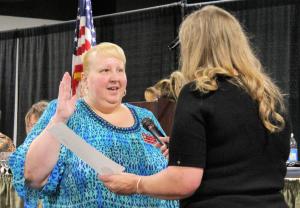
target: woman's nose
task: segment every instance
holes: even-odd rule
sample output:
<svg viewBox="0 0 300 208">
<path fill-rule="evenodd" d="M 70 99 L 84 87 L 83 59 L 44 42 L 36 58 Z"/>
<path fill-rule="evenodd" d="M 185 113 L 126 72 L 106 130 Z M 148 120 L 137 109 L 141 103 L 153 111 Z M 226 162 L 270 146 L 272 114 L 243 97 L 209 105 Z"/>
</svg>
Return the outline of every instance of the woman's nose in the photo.
<svg viewBox="0 0 300 208">
<path fill-rule="evenodd" d="M 114 70 L 111 74 L 110 79 L 110 81 L 118 81 L 119 79 L 119 74 L 115 71 Z"/>
</svg>

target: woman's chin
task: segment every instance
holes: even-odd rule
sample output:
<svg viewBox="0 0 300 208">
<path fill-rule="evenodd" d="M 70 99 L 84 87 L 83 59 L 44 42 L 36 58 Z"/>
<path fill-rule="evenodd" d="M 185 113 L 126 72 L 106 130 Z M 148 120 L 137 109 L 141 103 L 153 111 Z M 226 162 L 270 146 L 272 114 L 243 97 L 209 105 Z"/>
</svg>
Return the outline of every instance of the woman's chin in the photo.
<svg viewBox="0 0 300 208">
<path fill-rule="evenodd" d="M 121 104 L 122 100 L 123 99 L 115 98 L 111 98 L 106 100 L 107 102 L 108 103 L 114 105 Z"/>
</svg>

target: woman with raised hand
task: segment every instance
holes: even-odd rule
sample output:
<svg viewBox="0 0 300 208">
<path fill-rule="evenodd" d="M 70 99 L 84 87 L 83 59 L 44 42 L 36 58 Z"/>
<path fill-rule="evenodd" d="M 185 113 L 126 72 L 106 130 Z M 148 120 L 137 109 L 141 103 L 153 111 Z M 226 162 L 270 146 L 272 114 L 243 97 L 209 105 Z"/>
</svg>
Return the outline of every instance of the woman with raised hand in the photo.
<svg viewBox="0 0 300 208">
<path fill-rule="evenodd" d="M 143 118 L 148 117 L 162 130 L 158 122 L 150 111 L 125 103 L 121 102 L 126 93 L 127 80 L 125 70 L 126 59 L 123 51 L 118 45 L 110 43 L 102 43 L 90 49 L 85 55 L 83 67 L 84 71 L 82 76 L 83 98 L 77 99 L 76 95 L 71 96 L 71 76 L 65 72 L 59 87 L 58 99 L 50 102 L 43 115 L 31 131 L 24 142 L 10 158 L 10 164 L 14 177 L 14 185 L 19 194 L 24 198 L 28 206 L 36 204 L 36 199 L 41 198 L 44 207 L 68 207 L 79 208 L 86 207 L 90 208 L 97 207 L 111 208 L 116 207 L 130 208 L 135 207 L 178 207 L 178 201 L 164 200 L 137 194 L 129 196 L 121 196 L 109 191 L 97 177 L 97 173 L 67 148 L 59 143 L 47 130 L 56 123 L 62 122 L 88 143 L 108 157 L 123 166 L 127 172 L 142 175 L 153 175 L 166 167 L 167 161 L 160 149 L 155 146 L 156 140 L 142 126 L 141 122 Z"/>
</svg>

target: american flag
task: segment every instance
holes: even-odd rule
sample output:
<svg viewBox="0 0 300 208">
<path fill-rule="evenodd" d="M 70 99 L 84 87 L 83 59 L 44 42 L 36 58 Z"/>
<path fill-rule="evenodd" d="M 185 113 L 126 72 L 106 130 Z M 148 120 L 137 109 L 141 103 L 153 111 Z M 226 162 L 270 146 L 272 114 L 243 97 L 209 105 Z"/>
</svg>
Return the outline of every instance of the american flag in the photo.
<svg viewBox="0 0 300 208">
<path fill-rule="evenodd" d="M 92 9 L 91 0 L 78 0 L 78 13 L 76 21 L 75 35 L 74 40 L 73 56 L 72 65 L 72 94 L 74 95 L 76 92 L 77 87 L 81 79 L 81 74 L 83 71 L 83 54 L 89 49 L 93 46 L 96 45 L 96 35 L 93 22 Z"/>
</svg>

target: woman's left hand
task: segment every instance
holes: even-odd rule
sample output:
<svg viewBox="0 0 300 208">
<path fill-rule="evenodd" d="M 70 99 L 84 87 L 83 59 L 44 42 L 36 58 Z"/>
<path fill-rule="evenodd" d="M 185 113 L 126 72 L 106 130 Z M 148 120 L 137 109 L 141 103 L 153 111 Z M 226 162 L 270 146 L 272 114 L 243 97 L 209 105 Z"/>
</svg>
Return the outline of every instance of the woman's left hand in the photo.
<svg viewBox="0 0 300 208">
<path fill-rule="evenodd" d="M 98 175 L 98 177 L 110 191 L 111 191 L 118 194 L 128 195 L 137 193 L 137 184 L 140 177 L 134 174 L 126 173 L 121 173 L 123 174 L 109 175 Z"/>
</svg>

